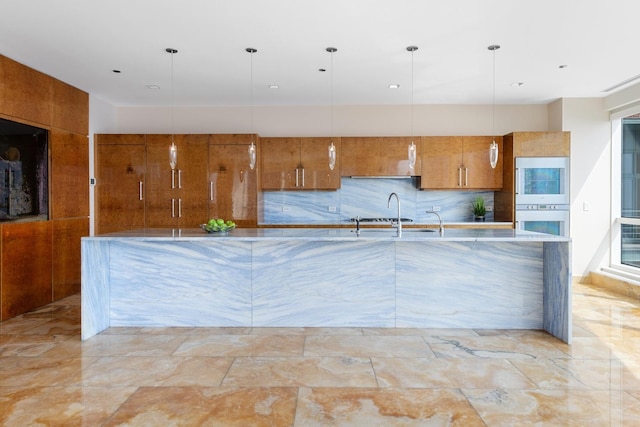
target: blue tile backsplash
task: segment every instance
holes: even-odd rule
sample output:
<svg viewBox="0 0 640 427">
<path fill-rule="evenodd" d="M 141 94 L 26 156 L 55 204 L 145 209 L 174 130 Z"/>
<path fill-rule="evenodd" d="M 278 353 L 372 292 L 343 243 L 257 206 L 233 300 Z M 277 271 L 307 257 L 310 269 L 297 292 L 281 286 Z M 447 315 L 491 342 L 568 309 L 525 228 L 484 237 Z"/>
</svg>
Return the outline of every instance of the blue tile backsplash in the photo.
<svg viewBox="0 0 640 427">
<path fill-rule="evenodd" d="M 494 191 L 419 191 L 416 177 L 398 178 L 356 178 L 342 177 L 340 190 L 334 191 L 274 191 L 261 193 L 260 202 L 259 222 L 266 225 L 289 224 L 337 224 L 349 222 L 352 217 L 396 217 L 397 209 L 395 198 L 391 202 L 391 208 L 386 207 L 389 193 L 396 192 L 401 200 L 401 217 L 413 219 L 415 223 L 434 223 L 437 217 L 425 211 L 440 207 L 439 213 L 444 222 L 473 222 L 473 215 L 471 211 L 471 203 L 476 196 L 483 196 L 487 206 L 494 206 Z M 493 212 L 487 212 L 486 221 L 493 221 Z"/>
</svg>

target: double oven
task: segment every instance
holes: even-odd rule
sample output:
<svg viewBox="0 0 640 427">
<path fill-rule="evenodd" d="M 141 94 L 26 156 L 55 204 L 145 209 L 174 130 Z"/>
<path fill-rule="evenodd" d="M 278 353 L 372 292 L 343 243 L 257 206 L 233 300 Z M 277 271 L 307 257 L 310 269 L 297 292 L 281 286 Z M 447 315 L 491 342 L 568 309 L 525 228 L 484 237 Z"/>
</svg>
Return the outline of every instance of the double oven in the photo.
<svg viewBox="0 0 640 427">
<path fill-rule="evenodd" d="M 519 229 L 569 237 L 570 200 L 569 193 L 570 186 L 569 157 L 521 157 L 516 159 L 515 176 L 515 227 Z"/>
</svg>

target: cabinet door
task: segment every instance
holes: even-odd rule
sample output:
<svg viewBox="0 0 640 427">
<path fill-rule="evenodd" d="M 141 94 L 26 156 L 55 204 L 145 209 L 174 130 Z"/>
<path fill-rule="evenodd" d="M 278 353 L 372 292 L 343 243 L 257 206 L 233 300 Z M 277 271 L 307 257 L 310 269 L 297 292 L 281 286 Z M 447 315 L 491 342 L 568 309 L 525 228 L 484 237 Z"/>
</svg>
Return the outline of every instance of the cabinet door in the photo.
<svg viewBox="0 0 640 427">
<path fill-rule="evenodd" d="M 177 193 L 179 202 L 178 223 L 180 227 L 197 227 L 208 219 L 208 204 L 207 197 L 209 188 L 207 176 L 208 170 L 208 135 L 192 135 L 177 135 L 176 143 L 178 150 L 178 167 L 179 179 Z"/>
<path fill-rule="evenodd" d="M 146 205 L 146 223 L 148 227 L 196 227 L 207 219 L 207 193 L 208 135 L 174 135 L 173 139 L 177 147 L 177 164 L 175 170 L 171 169 L 169 162 L 169 148 L 171 144 L 172 135 L 147 135 L 146 153 L 147 157 L 147 174 Z"/>
<path fill-rule="evenodd" d="M 89 235 L 89 218 L 80 218 L 78 219 L 67 219 L 51 221 L 52 227 L 53 241 L 56 249 L 52 253 L 52 284 L 53 300 L 55 301 L 74 294 L 80 292 L 81 288 L 81 238 Z"/>
<path fill-rule="evenodd" d="M 96 183 L 96 234 L 140 228 L 145 226 L 144 186 L 145 176 L 145 135 L 96 135 L 96 153 L 95 157 Z"/>
<path fill-rule="evenodd" d="M 261 174 L 261 190 L 286 190 L 297 189 L 296 183 L 300 186 L 300 171 L 301 167 L 300 148 L 300 138 L 261 138 L 260 142 Z"/>
<path fill-rule="evenodd" d="M 471 136 L 467 137 L 463 137 L 463 162 L 465 174 L 464 187 L 468 189 L 498 189 L 502 188 L 503 174 L 503 145 L 501 137 L 483 136 Z M 490 167 L 489 154 L 490 145 L 494 139 L 498 145 L 499 149 L 498 163 L 495 169 Z"/>
<path fill-rule="evenodd" d="M 462 151 L 463 141 L 462 137 L 440 136 L 442 137 L 422 137 L 422 162 L 421 189 L 457 189 L 462 188 L 464 181 L 462 166 Z"/>
<path fill-rule="evenodd" d="M 421 174 L 421 160 L 420 155 L 422 142 L 420 137 L 413 138 L 409 137 L 341 137 L 341 144 L 342 151 L 341 170 L 341 176 L 415 176 Z M 409 168 L 408 148 L 412 140 L 416 146 L 417 156 L 416 163 L 413 169 Z"/>
<path fill-rule="evenodd" d="M 178 167 L 172 171 L 169 162 L 169 148 L 171 143 L 172 135 L 146 135 L 146 156 L 145 195 L 145 221 L 147 227 L 177 227 L 180 207 L 178 191 L 180 174 L 179 169 L 183 154 L 182 150 L 178 149 Z M 173 138 L 177 145 L 177 135 Z"/>
<path fill-rule="evenodd" d="M 226 220 L 232 219 L 239 227 L 255 227 L 257 223 L 257 194 L 256 171 L 249 168 L 247 151 L 249 144 L 244 145 L 209 145 L 209 218 L 222 218 Z"/>
<path fill-rule="evenodd" d="M 334 138 L 333 141 L 336 148 L 336 163 L 333 171 L 329 167 L 329 154 L 328 150 L 331 142 L 331 138 L 326 137 L 320 138 L 311 138 L 301 138 L 300 142 L 301 162 L 303 166 L 302 176 L 300 178 L 300 184 L 302 189 L 315 190 L 335 190 L 340 188 L 340 162 L 341 154 L 339 138 Z"/>
</svg>

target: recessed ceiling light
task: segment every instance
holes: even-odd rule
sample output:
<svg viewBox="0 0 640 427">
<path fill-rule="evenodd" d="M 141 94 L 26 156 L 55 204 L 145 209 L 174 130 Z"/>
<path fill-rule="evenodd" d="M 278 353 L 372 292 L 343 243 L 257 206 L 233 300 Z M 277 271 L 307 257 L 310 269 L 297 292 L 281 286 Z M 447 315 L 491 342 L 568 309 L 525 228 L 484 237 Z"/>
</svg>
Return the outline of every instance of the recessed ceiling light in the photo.
<svg viewBox="0 0 640 427">
<path fill-rule="evenodd" d="M 326 72 L 326 69 L 324 68 L 319 68 L 318 71 L 321 72 Z"/>
<path fill-rule="evenodd" d="M 524 85 L 524 82 L 512 82 L 510 86 L 514 87 L 518 87 Z"/>
<path fill-rule="evenodd" d="M 559 65 L 558 68 L 560 69 L 564 69 L 568 67 L 568 65 L 566 64 L 561 64 L 563 65 Z"/>
<path fill-rule="evenodd" d="M 115 69 L 113 69 L 112 72 L 117 74 L 121 73 L 121 70 Z"/>
<path fill-rule="evenodd" d="M 400 85 L 398 84 L 391 84 L 387 87 L 390 89 L 399 89 Z"/>
<path fill-rule="evenodd" d="M 149 84 L 151 85 L 146 85 L 147 88 L 153 90 L 159 90 L 160 88 L 160 86 L 159 85 Z"/>
<path fill-rule="evenodd" d="M 271 84 L 267 86 L 269 87 L 267 88 L 272 89 L 279 89 L 279 85 L 275 84 Z"/>
</svg>

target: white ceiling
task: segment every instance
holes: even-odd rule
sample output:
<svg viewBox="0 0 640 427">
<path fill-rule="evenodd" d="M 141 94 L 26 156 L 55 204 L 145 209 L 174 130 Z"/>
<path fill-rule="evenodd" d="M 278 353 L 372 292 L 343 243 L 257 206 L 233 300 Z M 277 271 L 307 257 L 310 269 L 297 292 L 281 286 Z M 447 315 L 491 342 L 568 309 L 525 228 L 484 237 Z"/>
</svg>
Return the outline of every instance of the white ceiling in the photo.
<svg viewBox="0 0 640 427">
<path fill-rule="evenodd" d="M 333 75 L 333 104 L 342 105 L 411 104 L 412 97 L 415 104 L 491 104 L 493 97 L 493 53 L 486 48 L 492 44 L 502 45 L 495 55 L 495 99 L 498 104 L 543 104 L 562 97 L 602 97 L 611 93 L 604 90 L 640 74 L 640 59 L 635 38 L 640 9 L 639 0 L 218 0 L 2 0 L 0 7 L 0 53 L 86 91 L 115 105 L 171 105 L 171 55 L 164 51 L 169 47 L 179 50 L 173 57 L 174 105 L 250 105 L 253 79 L 253 105 L 330 105 Z M 324 49 L 336 46 L 331 70 L 331 54 Z M 420 47 L 412 56 L 407 49 L 411 44 Z M 253 56 L 245 51 L 248 46 L 259 50 Z M 400 89 L 390 90 L 389 84 L 400 84 Z M 279 89 L 268 89 L 268 84 L 279 84 Z M 159 85 L 159 90 L 148 89 L 146 85 Z"/>
</svg>

